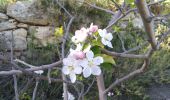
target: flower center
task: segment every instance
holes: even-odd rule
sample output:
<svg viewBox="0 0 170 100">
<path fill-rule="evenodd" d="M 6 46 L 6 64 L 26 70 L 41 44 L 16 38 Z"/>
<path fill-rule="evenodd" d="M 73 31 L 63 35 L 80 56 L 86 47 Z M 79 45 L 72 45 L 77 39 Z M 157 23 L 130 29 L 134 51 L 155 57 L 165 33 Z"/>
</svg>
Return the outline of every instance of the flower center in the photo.
<svg viewBox="0 0 170 100">
<path fill-rule="evenodd" d="M 69 66 L 68 68 L 70 71 L 74 70 L 74 67 L 73 66 Z"/>
<path fill-rule="evenodd" d="M 106 34 L 104 37 L 105 40 L 108 40 L 108 36 Z"/>
<path fill-rule="evenodd" d="M 91 61 L 88 62 L 89 67 L 95 66 L 93 65 L 95 64 Z"/>
</svg>

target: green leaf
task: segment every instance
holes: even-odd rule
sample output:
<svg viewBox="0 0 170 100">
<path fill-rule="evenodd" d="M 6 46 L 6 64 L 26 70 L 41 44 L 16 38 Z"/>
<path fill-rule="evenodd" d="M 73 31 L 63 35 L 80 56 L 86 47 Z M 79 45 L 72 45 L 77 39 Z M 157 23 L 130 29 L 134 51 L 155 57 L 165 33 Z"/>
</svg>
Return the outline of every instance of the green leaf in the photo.
<svg viewBox="0 0 170 100">
<path fill-rule="evenodd" d="M 109 63 L 115 65 L 116 65 L 115 61 L 112 56 L 107 55 L 103 54 L 98 54 L 95 56 L 99 56 L 103 57 L 104 61 L 104 63 Z"/>
<path fill-rule="evenodd" d="M 101 51 L 99 46 L 94 46 L 90 49 L 93 51 L 94 55 L 101 54 Z"/>
<path fill-rule="evenodd" d="M 100 65 L 104 70 L 108 71 L 112 71 L 113 67 L 114 66 L 110 63 L 103 63 Z"/>
<path fill-rule="evenodd" d="M 128 4 L 134 4 L 134 0 L 125 0 L 125 3 Z"/>
<path fill-rule="evenodd" d="M 98 46 L 102 48 L 104 48 L 104 46 L 101 42 L 100 39 L 96 39 L 98 40 L 95 39 L 93 40 L 92 41 L 92 46 Z"/>
</svg>

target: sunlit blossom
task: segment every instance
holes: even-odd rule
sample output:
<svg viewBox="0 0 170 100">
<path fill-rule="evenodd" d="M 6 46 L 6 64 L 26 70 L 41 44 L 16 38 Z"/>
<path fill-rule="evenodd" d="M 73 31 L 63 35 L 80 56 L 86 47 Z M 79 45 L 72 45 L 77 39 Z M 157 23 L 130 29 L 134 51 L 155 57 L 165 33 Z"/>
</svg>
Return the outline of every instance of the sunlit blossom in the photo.
<svg viewBox="0 0 170 100">
<path fill-rule="evenodd" d="M 72 83 L 74 83 L 76 80 L 76 74 L 81 74 L 82 70 L 82 68 L 79 64 L 79 60 L 77 60 L 73 57 L 69 56 L 71 57 L 64 58 L 63 61 L 63 65 L 64 65 L 62 69 L 62 71 L 64 74 L 69 76 Z"/>
<path fill-rule="evenodd" d="M 107 33 L 106 29 L 101 30 L 101 29 L 98 30 L 100 37 L 101 35 L 101 42 L 105 45 L 111 48 L 113 48 L 112 44 L 111 43 L 111 39 L 112 41 L 113 37 L 111 33 Z"/>
<path fill-rule="evenodd" d="M 76 29 L 75 34 L 72 38 L 72 42 L 77 43 L 84 42 L 86 39 L 88 35 L 88 29 L 87 29 L 83 27 L 84 28 L 79 29 L 81 30 L 77 30 Z"/>
<path fill-rule="evenodd" d="M 78 61 L 78 59 L 82 59 L 85 58 L 85 53 L 89 51 L 91 47 L 91 45 L 88 45 L 83 51 L 83 45 L 79 43 L 79 44 L 76 45 L 76 49 L 75 50 L 71 48 L 70 51 L 69 57 L 70 56 L 74 56 Z"/>
<path fill-rule="evenodd" d="M 93 23 L 91 23 L 89 30 L 90 35 L 93 33 L 97 32 L 98 28 L 98 26 L 97 25 L 93 25 Z"/>
<path fill-rule="evenodd" d="M 83 76 L 86 78 L 90 76 L 91 74 L 94 75 L 100 75 L 101 73 L 101 68 L 99 66 L 102 62 L 103 64 L 103 58 L 99 56 L 94 58 L 94 53 L 91 51 L 90 51 L 86 53 L 86 58 L 82 60 L 80 64 L 83 68 Z"/>
</svg>

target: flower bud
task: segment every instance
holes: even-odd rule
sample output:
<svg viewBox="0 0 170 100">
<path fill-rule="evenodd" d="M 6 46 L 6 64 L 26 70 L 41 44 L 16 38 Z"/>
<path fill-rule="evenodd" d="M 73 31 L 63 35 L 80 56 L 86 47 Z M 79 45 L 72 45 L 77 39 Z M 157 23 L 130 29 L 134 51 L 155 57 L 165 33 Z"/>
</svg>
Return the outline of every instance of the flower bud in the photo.
<svg viewBox="0 0 170 100">
<path fill-rule="evenodd" d="M 80 59 L 86 58 L 85 57 L 85 53 L 81 51 L 77 52 L 74 54 L 74 55 L 77 60 Z"/>
</svg>

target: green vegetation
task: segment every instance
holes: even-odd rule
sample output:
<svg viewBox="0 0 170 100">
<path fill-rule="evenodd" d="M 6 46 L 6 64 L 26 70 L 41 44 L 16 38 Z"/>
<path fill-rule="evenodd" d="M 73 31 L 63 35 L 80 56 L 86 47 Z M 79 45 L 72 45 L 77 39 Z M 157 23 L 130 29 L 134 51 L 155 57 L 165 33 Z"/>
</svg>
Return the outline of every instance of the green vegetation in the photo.
<svg viewBox="0 0 170 100">
<path fill-rule="evenodd" d="M 121 84 L 113 89 L 112 91 L 115 95 L 107 100 L 113 100 L 113 98 L 117 100 L 149 100 L 149 96 L 146 93 L 148 87 L 155 84 L 169 84 L 170 82 L 170 38 L 166 37 L 168 39 L 161 44 L 161 49 L 155 53 L 152 57 L 151 63 L 148 67 L 146 73 L 144 73 L 140 76 L 138 76 L 133 79 Z M 124 45 L 127 50 L 134 47 L 139 45 L 146 40 L 146 33 L 141 29 L 134 27 L 131 19 L 128 19 L 126 28 L 122 28 L 119 24 L 125 21 L 122 20 L 111 28 L 114 30 L 113 36 L 114 38 L 112 42 L 114 47 L 113 50 L 119 52 L 123 52 L 120 37 L 124 41 Z M 78 28 L 84 25 L 88 26 L 92 22 L 98 25 L 103 28 L 107 25 L 111 15 L 99 10 L 93 8 L 89 8 L 86 4 L 79 7 L 74 6 L 74 2 L 70 2 L 65 6 L 71 11 L 75 14 L 76 18 L 70 31 L 73 32 Z M 54 44 L 49 44 L 45 47 L 39 47 L 33 43 L 34 41 L 34 37 L 30 36 L 31 40 L 28 45 L 28 50 L 24 53 L 25 61 L 31 64 L 35 65 L 39 65 L 51 63 L 58 60 L 60 56 L 59 50 L 62 43 Z M 106 64 L 102 66 L 108 66 L 102 68 L 105 74 L 104 79 L 105 79 L 105 83 L 107 87 L 114 81 L 119 78 L 140 67 L 143 61 L 136 59 L 114 58 L 115 64 L 113 65 L 109 63 L 105 63 Z M 62 92 L 62 83 L 54 83 L 48 84 L 48 81 L 41 81 L 38 90 L 36 100 L 41 100 L 45 98 L 45 100 L 61 100 Z M 19 86 L 23 88 L 19 89 L 22 90 L 20 97 L 21 100 L 31 100 L 32 92 L 35 85 L 35 80 L 29 77 L 31 79 L 26 79 L 22 76 L 18 76 L 20 81 Z M 7 100 L 14 96 L 8 94 L 14 94 L 12 83 L 12 76 L 9 77 L 4 77 L 0 78 L 0 79 L 4 80 L 0 84 L 6 84 L 0 87 L 0 100 Z M 52 2 L 52 0 L 41 0 L 40 5 L 46 7 L 46 11 L 49 6 L 56 11 L 53 13 L 50 12 L 50 14 L 58 14 L 54 15 L 56 22 L 59 22 L 59 17 L 62 17 L 62 21 L 66 21 L 66 17 L 61 9 L 59 11 Z M 95 3 L 99 6 L 110 9 L 115 11 L 115 8 L 111 2 L 111 0 L 85 0 L 86 2 Z M 165 24 L 159 23 L 155 28 L 156 35 L 161 35 L 166 31 L 170 24 L 170 17 L 168 22 Z M 98 96 L 97 90 L 97 86 L 95 84 L 85 97 L 85 100 L 97 100 Z M 169 14 L 170 10 L 170 0 L 166 0 L 166 2 L 160 3 L 164 6 L 163 14 Z M 16 1 L 14 0 L 0 0 L 0 11 L 4 11 L 7 4 Z M 87 88 L 89 82 L 93 81 L 93 76 L 87 80 L 81 77 L 78 77 L 78 80 L 83 81 L 83 82 Z M 55 70 L 51 72 L 51 76 L 57 78 L 61 78 L 60 70 Z M 142 53 L 146 52 L 146 48 L 149 46 L 145 46 L 144 48 L 132 53 Z M 75 90 L 70 87 L 71 92 L 77 95 Z M 68 48 L 70 45 L 70 40 L 67 44 L 66 52 Z M 101 52 L 96 50 L 99 48 L 94 48 L 93 50 L 98 53 Z M 127 3 L 132 4 L 132 0 L 127 0 Z M 115 0 L 120 4 L 121 4 L 121 0 Z M 64 26 L 60 23 L 57 23 L 58 26 Z M 23 87 L 27 83 L 28 87 Z M 111 61 L 108 56 L 108 62 Z M 5 90 L 9 90 L 7 94 Z M 75 1 L 71 0 L 69 1 Z"/>
</svg>

